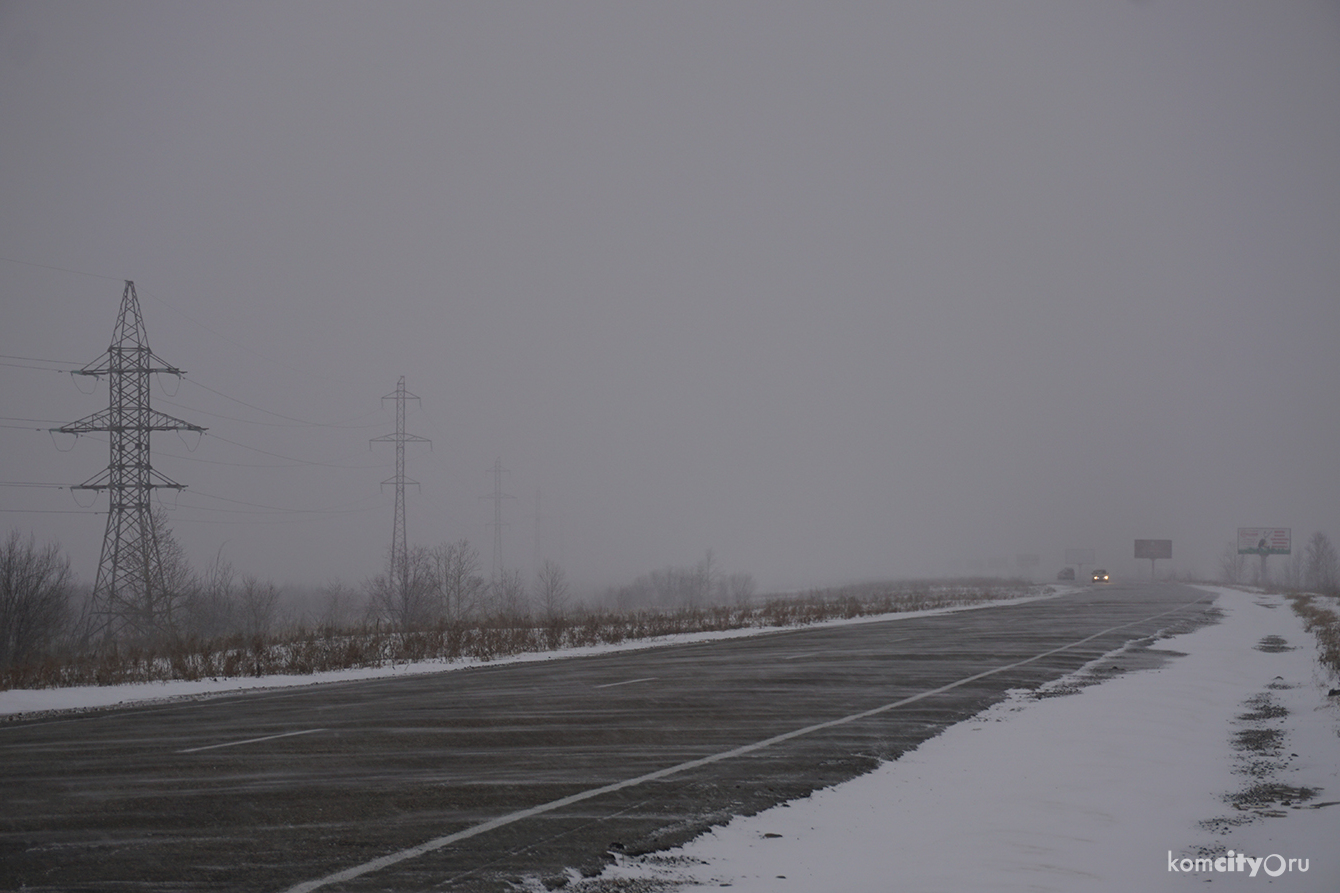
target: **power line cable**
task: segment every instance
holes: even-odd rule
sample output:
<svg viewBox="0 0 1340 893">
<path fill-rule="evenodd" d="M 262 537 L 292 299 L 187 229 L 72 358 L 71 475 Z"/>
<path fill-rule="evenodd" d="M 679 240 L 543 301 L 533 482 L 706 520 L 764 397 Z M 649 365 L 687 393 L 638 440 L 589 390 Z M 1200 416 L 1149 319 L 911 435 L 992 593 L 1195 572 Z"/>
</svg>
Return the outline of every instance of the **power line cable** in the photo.
<svg viewBox="0 0 1340 893">
<path fill-rule="evenodd" d="M 159 453 L 175 460 L 195 462 L 223 466 L 245 468 L 280 469 L 292 468 L 313 463 L 301 461 L 290 461 L 283 464 L 265 463 L 243 463 L 203 458 L 196 456 L 181 455 L 169 452 Z M 383 469 L 392 467 L 391 463 L 378 463 L 365 465 L 332 465 L 332 467 L 349 470 L 376 469 Z"/>
<path fill-rule="evenodd" d="M 48 429 L 41 427 L 36 427 L 29 425 L 20 425 L 0 424 L 0 428 L 41 432 L 48 430 Z"/>
<path fill-rule="evenodd" d="M 77 514 L 100 515 L 105 516 L 105 512 L 98 510 L 35 510 L 11 508 L 0 508 L 0 512 L 13 513 L 36 514 Z"/>
<path fill-rule="evenodd" d="M 333 379 L 327 374 L 318 374 L 296 368 L 274 358 L 248 347 L 235 339 L 216 330 L 196 319 L 170 302 L 146 289 L 140 289 L 148 297 L 178 314 L 188 321 L 245 352 L 295 373 L 310 377 L 319 378 L 324 384 Z"/>
<path fill-rule="evenodd" d="M 263 454 L 304 465 L 349 469 L 368 466 L 354 466 L 311 460 L 306 460 L 265 450 L 240 443 L 207 431 L 204 436 Z"/>
<path fill-rule="evenodd" d="M 73 367 L 76 367 L 80 365 L 79 361 L 71 360 L 59 360 L 16 355 L 12 355 L 0 354 L 0 359 L 15 360 L 55 364 Z"/>
<path fill-rule="evenodd" d="M 140 287 L 141 293 L 176 313 L 188 321 L 241 350 L 294 372 L 310 376 L 315 374 L 298 369 L 252 349 L 232 338 L 199 321 L 162 297 Z M 95 278 L 121 282 L 131 278 L 124 276 L 112 276 L 71 268 L 22 260 L 15 258 L 0 256 L 0 261 Z M 321 375 L 316 377 L 326 380 L 329 376 Z"/>
<path fill-rule="evenodd" d="M 297 524 L 325 520 L 319 517 L 300 517 L 252 518 L 232 520 L 212 518 L 202 518 L 174 517 L 173 524 L 245 525 L 249 527 L 257 525 L 278 524 Z M 382 510 L 382 506 L 373 506 L 360 511 Z"/>
<path fill-rule="evenodd" d="M 0 261 L 4 261 L 12 263 L 35 267 L 101 279 L 106 279 L 114 281 L 124 281 L 125 277 L 117 276 L 111 276 L 74 269 L 45 264 L 43 264 L 6 257 L 0 257 Z"/>
<path fill-rule="evenodd" d="M 302 509 L 284 508 L 214 495 L 192 487 L 188 493 L 239 505 L 263 509 L 273 512 L 307 514 L 340 513 L 350 511 L 350 507 L 361 506 L 365 503 L 369 503 L 372 499 L 366 498 L 339 506 L 320 509 Z M 200 506 L 183 506 L 214 511 L 235 511 L 226 509 L 216 509 Z"/>
<path fill-rule="evenodd" d="M 273 427 L 294 428 L 339 428 L 362 429 L 377 427 L 383 427 L 383 423 L 372 423 L 363 425 L 327 424 L 300 421 L 288 422 L 277 422 L 261 421 L 244 419 L 199 409 L 195 407 L 160 398 L 156 403 L 168 405 L 187 410 L 195 413 L 245 424 Z M 242 401 L 234 401 L 250 406 Z"/>
<path fill-rule="evenodd" d="M 293 424 L 285 425 L 281 423 L 256 421 L 236 418 L 215 413 L 205 413 L 218 417 L 250 424 L 287 427 L 350 428 L 357 429 L 380 427 L 382 423 L 374 423 L 363 425 L 349 424 L 380 412 L 379 409 L 363 413 L 351 419 L 339 422 L 315 422 L 272 411 L 232 396 L 210 387 L 192 378 L 186 378 L 182 381 L 249 408 L 287 421 Z M 162 399 L 164 403 L 201 412 L 206 412 Z"/>
<path fill-rule="evenodd" d="M 33 369 L 34 370 L 60 373 L 64 373 L 70 370 L 59 368 L 53 368 L 22 363 L 0 360 L 0 366 L 15 368 Z"/>
</svg>

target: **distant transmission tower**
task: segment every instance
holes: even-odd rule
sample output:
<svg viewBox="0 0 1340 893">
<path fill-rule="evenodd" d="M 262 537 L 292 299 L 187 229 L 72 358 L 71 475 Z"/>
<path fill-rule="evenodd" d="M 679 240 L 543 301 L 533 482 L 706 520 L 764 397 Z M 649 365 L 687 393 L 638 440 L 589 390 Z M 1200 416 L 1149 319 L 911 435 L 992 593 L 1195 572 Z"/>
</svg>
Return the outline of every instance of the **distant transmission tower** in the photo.
<svg viewBox="0 0 1340 893">
<path fill-rule="evenodd" d="M 158 533 L 153 522 L 149 494 L 157 488 L 185 489 L 151 467 L 150 438 L 152 431 L 186 430 L 203 433 L 206 429 L 150 409 L 150 375 L 157 372 L 180 377 L 184 373 L 151 352 L 133 281 L 126 281 L 111 345 L 104 356 L 72 374 L 109 378 L 110 396 L 108 409 L 54 430 L 75 435 L 92 432 L 109 432 L 110 460 L 106 470 L 73 489 L 108 490 L 111 502 L 85 633 L 89 639 L 115 635 L 128 627 L 141 635 L 161 632 L 171 627 L 171 594 L 166 591 Z"/>
<path fill-rule="evenodd" d="M 538 577 L 543 566 L 543 554 L 541 536 L 541 528 L 543 517 L 541 510 L 541 499 L 542 493 L 541 488 L 537 487 L 535 493 L 535 511 L 533 541 L 532 574 L 533 579 Z"/>
<path fill-rule="evenodd" d="M 499 457 L 491 470 L 494 481 L 493 492 L 490 497 L 494 503 L 493 540 L 493 548 L 491 578 L 491 583 L 495 588 L 501 583 L 503 575 L 502 530 L 507 525 L 503 524 L 501 505 L 504 498 L 516 498 L 502 492 L 502 476 L 506 471 L 502 466 Z"/>
<path fill-rule="evenodd" d="M 406 535 L 404 487 L 407 482 L 419 487 L 419 484 L 405 477 L 405 442 L 426 442 L 432 444 L 429 439 L 405 433 L 405 404 L 408 399 L 419 400 L 417 396 L 408 393 L 405 388 L 405 376 L 400 376 L 395 393 L 383 396 L 382 400 L 392 399 L 396 400 L 396 433 L 373 438 L 370 442 L 394 442 L 396 446 L 396 471 L 394 477 L 381 484 L 395 484 L 395 510 L 390 557 L 393 583 L 402 596 L 407 594 L 409 583 L 408 549 Z"/>
</svg>

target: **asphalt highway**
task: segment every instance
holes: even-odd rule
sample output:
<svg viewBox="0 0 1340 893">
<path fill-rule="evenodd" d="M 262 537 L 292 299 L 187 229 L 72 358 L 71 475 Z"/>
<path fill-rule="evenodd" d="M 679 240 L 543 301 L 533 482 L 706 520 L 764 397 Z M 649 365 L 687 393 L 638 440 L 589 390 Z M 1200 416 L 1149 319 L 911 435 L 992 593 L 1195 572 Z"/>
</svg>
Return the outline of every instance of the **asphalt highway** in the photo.
<svg viewBox="0 0 1340 893">
<path fill-rule="evenodd" d="M 570 869 L 594 873 L 617 852 L 642 853 L 682 842 L 735 814 L 749 814 L 866 772 L 1000 699 L 1007 689 L 1036 687 L 1126 643 L 1213 620 L 1210 594 L 1177 584 L 1113 584 L 1058 598 L 920 618 L 784 632 L 743 639 L 385 680 L 341 683 L 0 723 L 0 890 L 232 891 L 513 890 L 525 878 L 557 887 Z"/>
</svg>

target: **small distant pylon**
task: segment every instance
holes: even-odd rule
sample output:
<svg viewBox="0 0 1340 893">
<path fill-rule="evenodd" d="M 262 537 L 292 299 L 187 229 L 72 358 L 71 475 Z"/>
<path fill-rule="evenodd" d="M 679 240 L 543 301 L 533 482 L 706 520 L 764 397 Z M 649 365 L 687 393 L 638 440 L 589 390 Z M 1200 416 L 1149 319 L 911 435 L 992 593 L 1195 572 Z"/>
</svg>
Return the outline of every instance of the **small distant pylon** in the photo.
<svg viewBox="0 0 1340 893">
<path fill-rule="evenodd" d="M 507 470 L 502 467 L 501 459 L 497 458 L 491 470 L 494 482 L 492 495 L 484 498 L 492 499 L 494 506 L 494 520 L 491 525 L 493 532 L 493 551 L 490 584 L 496 589 L 501 583 L 503 576 L 502 530 L 507 526 L 502 520 L 502 512 L 501 507 L 503 499 L 516 498 L 502 492 L 502 476 Z"/>
<path fill-rule="evenodd" d="M 382 400 L 392 399 L 396 400 L 396 434 L 372 438 L 370 442 L 394 442 L 396 446 L 396 471 L 394 477 L 382 482 L 382 486 L 394 483 L 396 495 L 390 558 L 393 583 L 402 597 L 407 595 L 409 583 L 408 551 L 406 533 L 404 488 L 406 483 L 419 484 L 405 477 L 405 443 L 410 442 L 425 442 L 431 444 L 431 439 L 405 433 L 405 404 L 408 399 L 419 400 L 417 396 L 407 392 L 405 388 L 405 378 L 402 374 L 399 378 L 395 392 L 384 396 Z"/>
<path fill-rule="evenodd" d="M 151 352 L 133 281 L 126 281 L 111 345 L 103 356 L 72 374 L 108 378 L 110 387 L 109 407 L 77 422 L 51 430 L 78 435 L 91 432 L 109 432 L 110 460 L 106 470 L 72 489 L 107 490 L 110 498 L 108 518 L 84 634 L 89 641 L 114 636 L 129 628 L 140 635 L 162 634 L 173 629 L 172 594 L 166 591 L 160 546 L 150 507 L 151 490 L 163 488 L 181 490 L 186 488 L 151 468 L 150 436 L 153 431 L 188 430 L 203 434 L 204 428 L 150 409 L 150 374 L 159 373 L 181 377 L 184 373 Z"/>
</svg>

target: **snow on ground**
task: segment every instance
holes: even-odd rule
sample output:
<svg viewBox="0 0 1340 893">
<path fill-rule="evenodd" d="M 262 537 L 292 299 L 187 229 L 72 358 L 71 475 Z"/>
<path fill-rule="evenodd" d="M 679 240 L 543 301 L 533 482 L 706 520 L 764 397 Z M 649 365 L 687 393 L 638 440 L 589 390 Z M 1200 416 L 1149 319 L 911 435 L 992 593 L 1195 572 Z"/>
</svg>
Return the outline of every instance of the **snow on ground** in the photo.
<svg viewBox="0 0 1340 893">
<path fill-rule="evenodd" d="M 469 658 L 452 661 L 435 660 L 301 675 L 253 677 L 228 677 L 191 681 L 179 681 L 42 689 L 0 690 L 0 717 L 51 711 L 95 709 L 174 699 L 200 698 L 248 691 L 471 669 L 481 667 L 550 660 L 767 634 L 789 629 L 874 623 L 1022 603 L 1063 596 L 1078 591 L 1078 586 L 1042 586 L 1039 594 L 961 606 L 834 620 L 802 627 L 769 627 L 675 635 L 608 645 L 565 649 L 561 651 L 530 653 L 484 661 Z"/>
<path fill-rule="evenodd" d="M 1085 671 L 1047 687 L 1058 696 L 1038 698 L 1022 691 L 867 775 L 711 831 L 676 851 L 618 862 L 597 879 L 573 884 L 574 891 L 626 889 L 769 891 L 1061 891 L 1152 891 L 1270 889 L 1322 893 L 1340 892 L 1340 698 L 1326 696 L 1330 683 L 1315 658 L 1315 643 L 1282 597 L 1210 587 L 1224 620 L 1153 646 L 1182 653 L 1156 669 L 1132 670 L 1084 687 Z M 1310 800 L 1238 810 L 1224 798 L 1262 782 L 1319 789 Z M 1236 734 L 1273 730 L 1284 733 L 1277 755 L 1234 747 Z M 1280 636 L 1294 650 L 1265 649 L 1257 647 L 1269 636 Z M 1224 857 L 1230 850 L 1235 859 L 1206 863 L 1202 872 L 1185 859 Z"/>
</svg>

